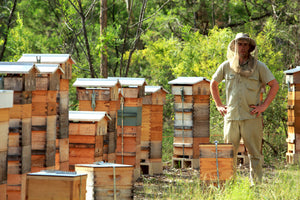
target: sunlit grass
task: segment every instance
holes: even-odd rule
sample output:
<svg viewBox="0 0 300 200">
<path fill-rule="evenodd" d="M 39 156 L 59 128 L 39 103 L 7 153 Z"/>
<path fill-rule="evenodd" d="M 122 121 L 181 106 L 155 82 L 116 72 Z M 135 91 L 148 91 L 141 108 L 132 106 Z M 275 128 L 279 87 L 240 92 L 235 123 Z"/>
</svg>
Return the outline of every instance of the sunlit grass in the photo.
<svg viewBox="0 0 300 200">
<path fill-rule="evenodd" d="M 235 181 L 228 181 L 220 186 L 220 189 L 217 185 L 207 184 L 199 180 L 199 174 L 195 173 L 189 178 L 185 176 L 165 174 L 158 178 L 152 177 L 144 178 L 143 182 L 144 184 L 140 197 L 135 199 L 161 199 L 192 200 L 258 200 L 300 200 L 300 168 L 298 164 L 293 166 L 283 167 L 276 169 L 265 169 L 264 176 L 262 184 L 251 187 L 247 172 L 239 173 L 239 171 Z"/>
</svg>

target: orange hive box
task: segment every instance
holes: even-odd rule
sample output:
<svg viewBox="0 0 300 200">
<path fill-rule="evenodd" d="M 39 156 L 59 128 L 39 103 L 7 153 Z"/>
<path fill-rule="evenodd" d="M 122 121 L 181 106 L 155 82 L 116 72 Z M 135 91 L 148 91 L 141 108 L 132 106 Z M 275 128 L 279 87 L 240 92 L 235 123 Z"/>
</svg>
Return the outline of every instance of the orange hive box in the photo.
<svg viewBox="0 0 300 200">
<path fill-rule="evenodd" d="M 209 81 L 204 77 L 178 77 L 178 78 L 168 82 L 172 87 L 172 93 L 174 96 L 174 109 L 175 113 L 174 122 L 174 130 L 173 159 L 172 166 L 191 167 L 197 170 L 199 167 L 199 142 L 208 142 L 210 137 L 209 128 L 209 110 L 210 106 L 209 102 L 210 96 Z"/>
<path fill-rule="evenodd" d="M 118 80 L 111 80 L 103 78 L 77 78 L 73 85 L 77 91 L 77 98 L 79 102 L 79 111 L 99 111 L 106 112 L 110 115 L 111 119 L 108 123 L 108 133 L 103 136 L 104 144 L 103 142 L 104 147 L 103 152 L 103 160 L 111 162 L 115 162 L 116 158 L 115 159 L 116 137 L 116 129 L 117 111 L 119 110 L 120 106 L 119 89 L 121 86 Z"/>
<path fill-rule="evenodd" d="M 133 169 L 134 169 L 132 165 L 117 164 L 111 163 L 104 163 L 100 163 L 90 164 L 79 164 L 75 165 L 76 172 L 81 173 L 86 173 L 88 174 L 86 191 L 87 189 L 86 199 L 93 200 L 101 200 L 99 199 L 111 200 L 116 199 L 129 200 L 133 199 Z"/>
<path fill-rule="evenodd" d="M 217 147 L 217 159 L 216 156 L 216 145 L 214 144 L 201 144 L 199 145 L 200 155 L 200 180 L 211 182 L 215 182 L 219 180 L 219 181 L 223 182 L 232 178 L 234 172 L 233 171 L 233 148 L 232 144 L 218 144 Z M 217 172 L 219 172 L 219 176 L 218 178 Z M 217 160 L 218 162 L 218 168 L 217 165 Z"/>
<path fill-rule="evenodd" d="M 90 164 L 94 162 L 101 161 L 103 160 L 103 147 L 104 149 L 103 140 L 103 136 L 107 134 L 107 129 L 108 121 L 111 120 L 110 116 L 106 112 L 90 111 L 69 111 L 69 148 L 69 154 L 70 170 L 74 170 L 75 164 Z"/>
<path fill-rule="evenodd" d="M 0 144 L 0 200 L 2 200 L 6 199 L 7 181 L 7 164 L 8 144 L 9 124 L 9 111 L 10 109 L 13 105 L 13 91 L 11 90 L 0 90 L 0 97 L 1 101 L 0 108 L 0 139 L 1 137 Z"/>
<path fill-rule="evenodd" d="M 85 200 L 87 174 L 81 173 L 72 172 L 56 171 L 40 171 L 42 172 L 31 173 L 27 174 L 26 181 L 26 199 L 29 200 L 39 200 L 37 199 L 50 200 L 56 199 L 63 200 Z"/>
<path fill-rule="evenodd" d="M 288 129 L 288 138 L 286 139 L 287 145 L 287 151 L 286 155 L 287 163 L 294 164 L 298 162 L 299 162 L 300 158 L 300 68 L 298 65 L 296 68 L 285 71 L 284 72 L 286 75 L 286 82 L 288 85 L 288 113 L 287 111 L 288 117 L 288 123 L 287 121 Z"/>
</svg>

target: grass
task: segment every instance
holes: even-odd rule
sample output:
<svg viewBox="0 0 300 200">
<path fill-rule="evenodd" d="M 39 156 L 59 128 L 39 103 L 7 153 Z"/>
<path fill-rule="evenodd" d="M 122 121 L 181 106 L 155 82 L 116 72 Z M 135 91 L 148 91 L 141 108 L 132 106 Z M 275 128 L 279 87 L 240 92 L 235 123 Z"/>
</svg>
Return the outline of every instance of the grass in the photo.
<svg viewBox="0 0 300 200">
<path fill-rule="evenodd" d="M 296 165 L 285 165 L 285 151 L 278 151 L 280 154 L 275 157 L 267 145 L 264 145 L 265 166 L 264 169 L 263 183 L 252 188 L 249 181 L 249 170 L 244 168 L 238 170 L 236 179 L 233 181 L 228 181 L 219 188 L 213 185 L 208 185 L 199 180 L 199 171 L 191 169 L 176 169 L 169 167 L 171 166 L 173 151 L 173 133 L 174 135 L 173 125 L 169 121 L 164 124 L 163 140 L 162 143 L 162 160 L 166 165 L 163 174 L 158 176 L 142 176 L 142 178 L 136 182 L 134 192 L 134 200 L 146 200 L 155 199 L 170 200 L 174 199 L 179 200 L 300 200 L 300 162 Z M 214 129 L 211 136 L 210 141 L 212 142 L 216 140 L 222 143 L 223 137 L 223 133 L 220 127 L 211 123 Z M 286 144 L 283 139 L 280 144 Z"/>
<path fill-rule="evenodd" d="M 264 174 L 263 183 L 254 187 L 250 187 L 247 170 L 239 170 L 238 175 L 235 181 L 228 181 L 219 188 L 213 185 L 208 185 L 198 179 L 199 174 L 196 170 L 188 169 L 173 169 L 165 170 L 163 175 L 157 176 L 144 176 L 138 183 L 139 187 L 135 189 L 135 200 L 142 199 L 163 199 L 169 200 L 173 199 L 180 200 L 246 200 L 260 200 L 264 199 L 269 200 L 300 200 L 300 165 L 290 166 L 283 166 L 275 168 L 264 168 Z"/>
</svg>

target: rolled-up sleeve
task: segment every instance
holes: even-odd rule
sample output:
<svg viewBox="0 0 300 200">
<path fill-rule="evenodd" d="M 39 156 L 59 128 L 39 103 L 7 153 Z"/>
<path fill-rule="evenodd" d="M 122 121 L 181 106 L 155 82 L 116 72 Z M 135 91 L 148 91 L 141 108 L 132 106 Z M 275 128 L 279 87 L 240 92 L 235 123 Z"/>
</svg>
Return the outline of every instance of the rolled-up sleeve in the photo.
<svg viewBox="0 0 300 200">
<path fill-rule="evenodd" d="M 213 80 L 219 83 L 225 78 L 224 67 L 227 62 L 223 62 L 218 68 L 214 74 L 213 73 L 212 80 Z"/>
</svg>

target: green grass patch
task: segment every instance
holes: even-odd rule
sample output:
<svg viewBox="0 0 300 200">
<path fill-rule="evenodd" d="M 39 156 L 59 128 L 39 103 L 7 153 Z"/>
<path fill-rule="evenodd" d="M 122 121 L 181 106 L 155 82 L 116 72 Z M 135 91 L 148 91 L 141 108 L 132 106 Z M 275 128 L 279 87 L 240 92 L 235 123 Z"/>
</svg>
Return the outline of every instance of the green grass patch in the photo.
<svg viewBox="0 0 300 200">
<path fill-rule="evenodd" d="M 136 189 L 136 195 L 135 199 L 160 199 L 193 200 L 265 200 L 300 200 L 300 168 L 298 164 L 293 166 L 290 166 L 278 168 L 268 168 L 264 169 L 264 175 L 262 184 L 251 187 L 248 176 L 250 174 L 245 170 L 239 171 L 235 181 L 228 181 L 219 188 L 211 184 L 206 184 L 198 179 L 199 174 L 195 169 L 188 172 L 184 169 L 173 169 L 165 170 L 163 175 L 150 177 L 144 177 L 142 181 L 142 187 L 137 191 Z"/>
</svg>

